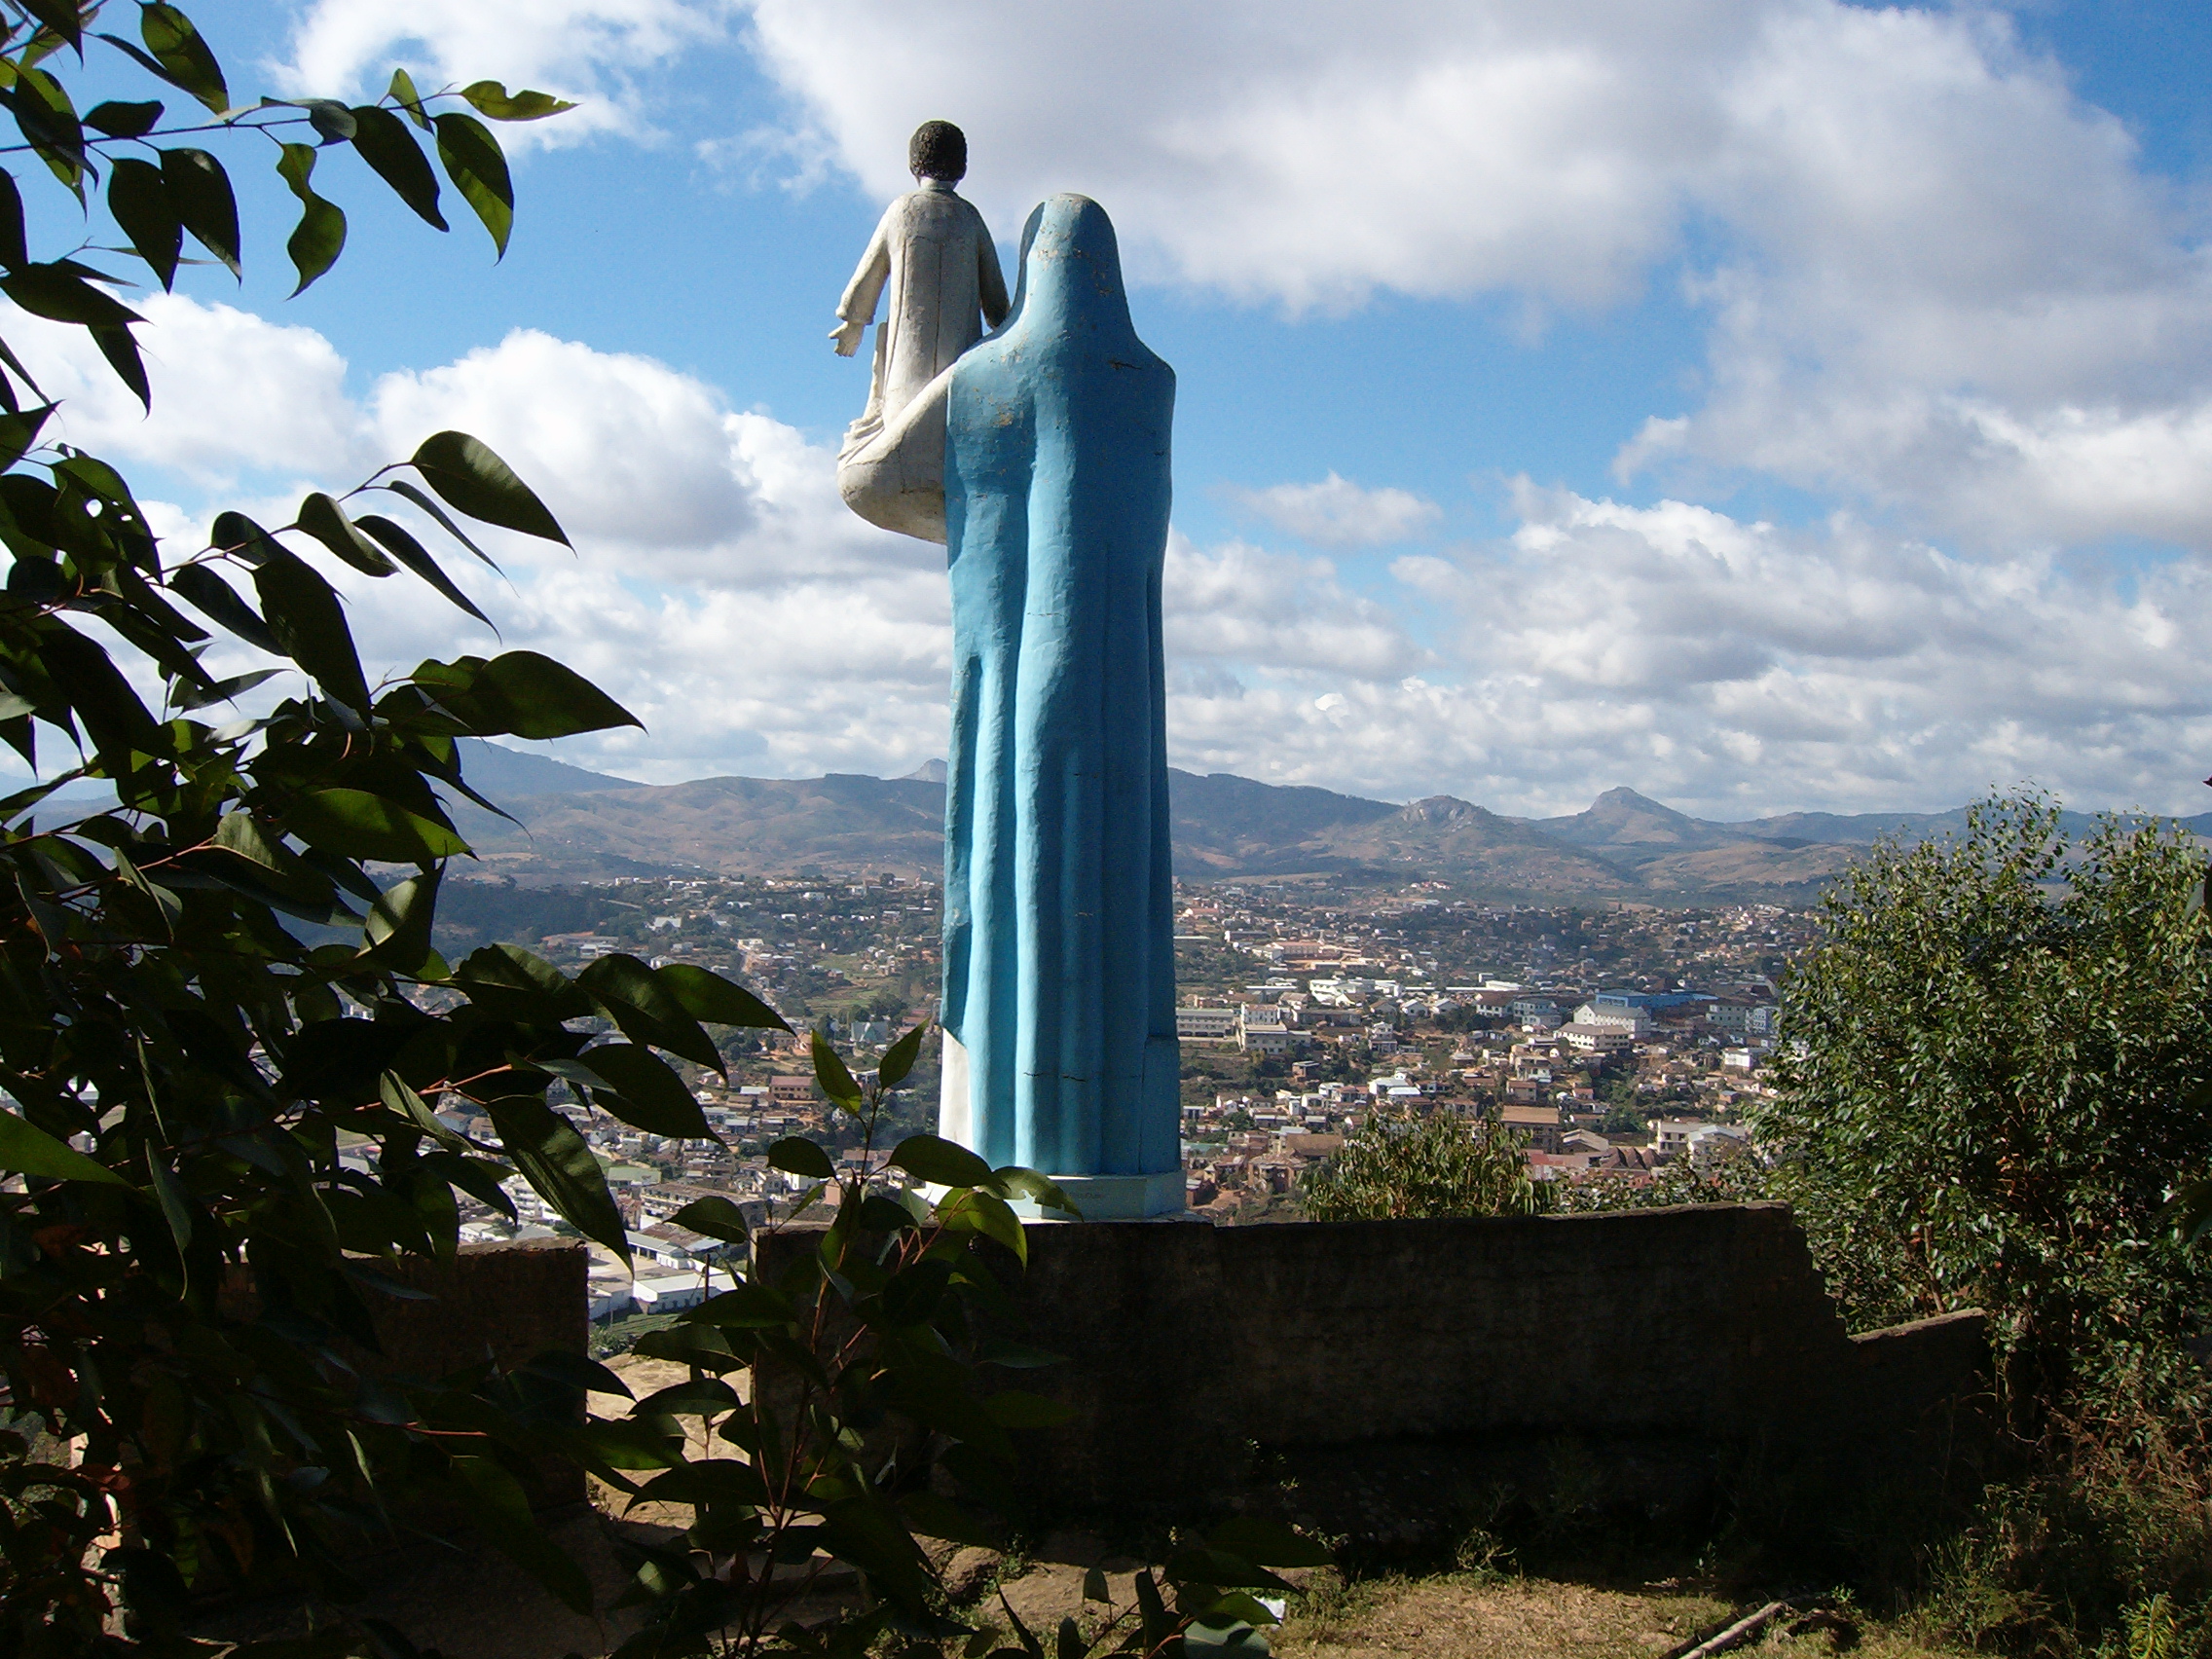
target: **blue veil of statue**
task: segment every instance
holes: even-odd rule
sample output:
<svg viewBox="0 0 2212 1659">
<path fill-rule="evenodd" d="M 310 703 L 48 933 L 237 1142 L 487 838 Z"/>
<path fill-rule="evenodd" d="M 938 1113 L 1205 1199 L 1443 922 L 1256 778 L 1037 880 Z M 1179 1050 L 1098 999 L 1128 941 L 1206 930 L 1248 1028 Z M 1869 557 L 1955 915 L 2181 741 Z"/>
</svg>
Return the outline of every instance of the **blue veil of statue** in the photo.
<svg viewBox="0 0 2212 1659">
<path fill-rule="evenodd" d="M 1152 1175 L 1180 1167 L 1179 1111 L 1161 594 L 1169 507 L 1173 373 L 1133 332 L 1111 221 L 1094 202 L 1063 194 L 1041 204 L 1025 226 L 1016 295 L 1006 324 L 960 358 L 949 384 L 945 497 L 955 657 L 948 776 L 942 1025 L 967 1051 L 967 1122 L 948 1088 L 944 1127 L 996 1164 L 1014 1161 L 1058 1175 Z"/>
</svg>

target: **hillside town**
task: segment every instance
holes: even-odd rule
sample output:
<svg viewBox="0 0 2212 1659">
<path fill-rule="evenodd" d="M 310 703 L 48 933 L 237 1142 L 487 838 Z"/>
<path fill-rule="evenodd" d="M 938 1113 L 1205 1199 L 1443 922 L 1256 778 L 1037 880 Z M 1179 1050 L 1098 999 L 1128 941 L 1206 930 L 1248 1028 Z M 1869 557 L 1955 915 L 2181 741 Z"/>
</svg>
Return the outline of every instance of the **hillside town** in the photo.
<svg viewBox="0 0 2212 1659">
<path fill-rule="evenodd" d="M 1643 1185 L 1677 1160 L 1702 1169 L 1748 1150 L 1741 1108 L 1767 1089 L 1779 973 L 1815 937 L 1812 914 L 1764 904 L 1678 910 L 1617 903 L 1594 908 L 1482 904 L 1426 882 L 1391 891 L 1309 881 L 1178 886 L 1177 943 L 1187 1202 L 1193 1211 L 1231 1225 L 1299 1218 L 1301 1186 L 1371 1114 L 1452 1114 L 1499 1124 L 1518 1137 L 1536 1181 Z M 675 1226 L 668 1218 L 704 1196 L 733 1199 L 755 1225 L 835 1194 L 768 1164 L 767 1148 L 789 1135 L 817 1141 L 847 1170 L 870 1158 L 866 1125 L 829 1107 L 813 1078 L 804 1034 L 822 1029 L 860 1068 L 935 1007 L 940 899 L 935 884 L 890 874 L 834 878 L 812 868 L 785 877 L 630 879 L 561 891 L 487 884 L 455 907 L 453 948 L 466 950 L 471 924 L 493 934 L 537 920 L 536 950 L 569 973 L 608 952 L 698 964 L 740 980 L 776 1007 L 799 1034 L 721 1032 L 727 1075 L 687 1068 L 715 1141 L 666 1141 L 567 1101 L 625 1214 L 635 1272 L 595 1246 L 592 1311 L 599 1320 L 677 1312 L 726 1281 L 725 1244 Z M 934 1127 L 938 1075 L 930 1049 L 873 1130 L 873 1162 L 903 1135 Z M 513 1218 L 478 1204 L 464 1235 L 485 1240 L 565 1229 L 520 1178 L 506 1184 Z M 463 1133 L 490 1129 L 455 1116 Z"/>
</svg>

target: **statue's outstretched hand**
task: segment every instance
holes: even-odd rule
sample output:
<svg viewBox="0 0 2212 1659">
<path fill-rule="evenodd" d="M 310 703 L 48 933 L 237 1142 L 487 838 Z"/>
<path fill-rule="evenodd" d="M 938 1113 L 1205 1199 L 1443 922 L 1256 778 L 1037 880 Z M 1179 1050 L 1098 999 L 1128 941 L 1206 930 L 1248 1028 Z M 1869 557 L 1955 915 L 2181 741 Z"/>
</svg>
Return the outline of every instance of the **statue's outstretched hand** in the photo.
<svg viewBox="0 0 2212 1659">
<path fill-rule="evenodd" d="M 865 335 L 867 325 L 865 320 L 851 320 L 842 322 L 830 332 L 829 338 L 834 343 L 834 350 L 839 356 L 849 357 L 855 354 Z"/>
</svg>

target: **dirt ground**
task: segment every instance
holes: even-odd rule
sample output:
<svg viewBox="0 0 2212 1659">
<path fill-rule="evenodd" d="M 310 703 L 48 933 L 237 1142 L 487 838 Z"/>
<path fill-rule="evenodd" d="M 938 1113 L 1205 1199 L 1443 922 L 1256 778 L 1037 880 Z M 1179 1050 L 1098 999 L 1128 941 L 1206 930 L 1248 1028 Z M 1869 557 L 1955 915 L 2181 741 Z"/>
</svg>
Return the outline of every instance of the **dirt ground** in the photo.
<svg viewBox="0 0 2212 1659">
<path fill-rule="evenodd" d="M 1282 1659 L 1657 1659 L 1749 1609 L 1671 1583 L 1620 1588 L 1483 1573 L 1364 1580 L 1346 1588 L 1328 1572 L 1287 1575 L 1303 1593 L 1291 1600 L 1286 1624 L 1270 1635 L 1272 1651 Z M 454 1659 L 547 1659 L 606 1653 L 636 1628 L 636 1612 L 585 1620 L 553 1602 L 504 1557 L 473 1540 L 412 1548 L 360 1564 L 369 1601 L 357 1610 L 383 1619 Z M 1073 1616 L 1089 1636 L 1134 1609 L 1134 1574 L 1147 1564 L 1085 1533 L 1062 1531 L 1011 1555 L 946 1546 L 937 1553 L 947 1588 L 972 1620 L 1008 1627 L 1007 1607 L 1051 1650 L 1059 1620 Z M 628 1578 L 613 1545 L 618 1531 L 663 1539 L 690 1524 L 687 1510 L 669 1504 L 624 1509 L 617 1493 L 594 1482 L 593 1503 L 546 1518 L 549 1532 L 586 1567 L 601 1606 L 617 1596 Z M 200 1633 L 238 1641 L 306 1633 L 296 1605 L 230 1608 Z M 1901 1630 L 1864 1627 L 1854 1652 L 1867 1659 L 1943 1659 L 1946 1650 L 1923 1644 Z M 613 1365 L 640 1398 L 687 1375 L 682 1366 L 630 1356 Z M 1807 1659 L 1836 1650 L 1828 1636 L 1817 1635 L 1738 1648 L 1741 1653 Z M 1110 1606 L 1084 1600 L 1085 1577 L 1093 1567 L 1105 1575 Z"/>
<path fill-rule="evenodd" d="M 1323 1575 L 1291 1604 L 1285 1626 L 1270 1635 L 1278 1659 L 1656 1659 L 1747 1609 L 1705 1595 L 1667 1587 L 1617 1589 L 1541 1579 L 1470 1574 L 1361 1582 L 1346 1590 Z M 498 1553 L 478 1547 L 412 1554 L 386 1573 L 369 1572 L 374 1588 L 364 1610 L 455 1659 L 547 1659 L 606 1653 L 635 1627 L 633 1614 L 595 1623 L 557 1605 Z M 1076 1534 L 1047 1540 L 1033 1557 L 982 1562 L 979 1552 L 956 1552 L 951 1578 L 969 1574 L 972 1618 L 1007 1627 L 999 1597 L 1051 1649 L 1060 1618 L 1076 1616 L 1088 1635 L 1132 1604 L 1135 1561 L 1108 1553 Z M 608 1520 L 595 1511 L 577 1511 L 551 1528 L 557 1539 L 588 1567 L 602 1604 L 618 1593 L 624 1577 L 608 1539 Z M 1867 1627 L 1853 1653 L 1865 1659 L 1947 1659 L 1949 1650 L 1927 1645 L 1900 1631 Z M 272 1609 L 235 1614 L 204 1634 L 239 1640 L 303 1634 L 294 1611 Z M 1836 1650 L 1825 1635 L 1775 1641 L 1737 1650 L 1765 1659 L 1811 1659 Z M 1086 1568 L 1102 1568 L 1115 1603 L 1111 1611 L 1082 1599 Z"/>
<path fill-rule="evenodd" d="M 1271 1634 L 1270 1648 L 1279 1659 L 1656 1659 L 1741 1617 L 1750 1607 L 1672 1585 L 1620 1588 L 1487 1573 L 1375 1579 L 1345 1587 L 1331 1573 L 1290 1575 L 1305 1594 L 1290 1600 L 1285 1625 Z M 995 1563 L 979 1551 L 961 1551 L 948 1563 L 947 1586 L 969 1582 L 968 1616 L 1005 1628 L 1007 1607 L 1050 1648 L 1060 1618 L 1076 1617 L 1088 1636 L 1133 1607 L 1133 1574 L 1142 1565 L 1081 1533 L 1064 1533 L 1046 1539 L 1032 1554 Z M 1947 1650 L 1927 1645 L 1901 1631 L 1862 1625 L 1853 1652 L 1867 1659 L 1946 1659 Z M 1737 1652 L 1806 1659 L 1838 1651 L 1826 1634 L 1792 1639 L 1775 1638 Z M 1084 1601 L 1086 1569 L 1094 1567 L 1104 1573 L 1112 1606 Z"/>
<path fill-rule="evenodd" d="M 1271 1644 L 1280 1659 L 1375 1659 L 1414 1654 L 1451 1659 L 1655 1659 L 1751 1610 L 1699 1593 L 1659 1586 L 1628 1589 L 1485 1574 L 1368 1582 L 1331 1593 L 1325 1589 L 1295 1608 Z M 1896 1630 L 1862 1627 L 1853 1653 L 1868 1659 L 1941 1659 L 1947 1650 L 1928 1646 Z M 1809 1635 L 1795 1640 L 1775 1638 L 1735 1652 L 1805 1659 L 1837 1651 L 1830 1636 Z"/>
</svg>

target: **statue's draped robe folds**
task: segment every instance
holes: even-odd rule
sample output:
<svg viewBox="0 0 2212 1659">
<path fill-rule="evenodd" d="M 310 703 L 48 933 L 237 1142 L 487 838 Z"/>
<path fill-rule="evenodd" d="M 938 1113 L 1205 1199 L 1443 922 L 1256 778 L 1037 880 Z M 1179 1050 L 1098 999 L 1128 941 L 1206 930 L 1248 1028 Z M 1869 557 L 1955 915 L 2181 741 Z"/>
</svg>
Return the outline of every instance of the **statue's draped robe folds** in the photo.
<svg viewBox="0 0 2212 1659">
<path fill-rule="evenodd" d="M 1011 319 L 958 361 L 949 379 L 944 494 L 955 656 L 948 780 L 942 1025 L 947 1035 L 941 1128 L 996 1164 L 1018 1163 L 1058 1175 L 1121 1177 L 1067 1188 L 1088 1214 L 1146 1214 L 1182 1206 L 1161 589 L 1169 508 L 1173 373 L 1133 332 L 1110 221 L 1093 202 L 1061 195 L 1031 215 Z"/>
<path fill-rule="evenodd" d="M 996 250 L 979 212 L 945 183 L 934 180 L 894 202 L 886 211 L 840 303 L 837 314 L 846 321 L 868 321 L 882 300 L 886 311 L 876 336 L 869 398 L 862 417 L 849 427 L 837 463 L 840 494 L 858 515 L 884 528 L 937 542 L 943 542 L 944 380 L 953 363 L 981 336 L 983 323 L 997 324 L 1007 313 L 1008 303 Z"/>
</svg>

